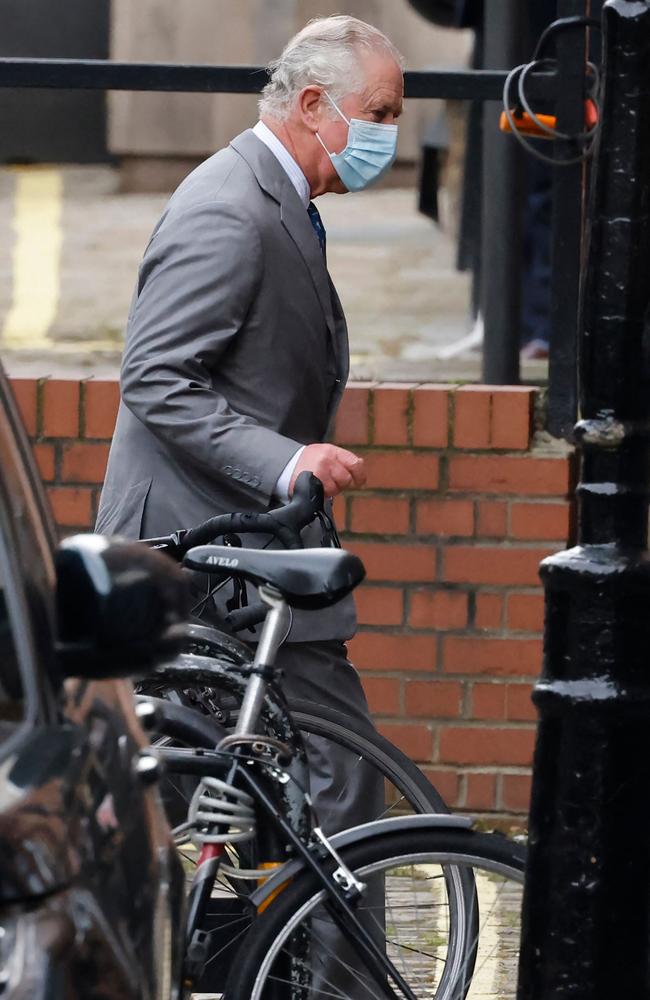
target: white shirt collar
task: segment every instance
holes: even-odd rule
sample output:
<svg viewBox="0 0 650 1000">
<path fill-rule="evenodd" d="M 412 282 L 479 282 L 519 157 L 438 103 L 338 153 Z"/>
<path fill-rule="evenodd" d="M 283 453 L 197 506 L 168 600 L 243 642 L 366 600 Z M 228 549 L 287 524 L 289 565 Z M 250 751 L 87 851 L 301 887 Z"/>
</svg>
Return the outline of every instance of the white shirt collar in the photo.
<svg viewBox="0 0 650 1000">
<path fill-rule="evenodd" d="M 305 208 L 310 204 L 310 185 L 301 168 L 284 145 L 270 129 L 262 121 L 258 121 L 253 130 L 254 134 L 270 149 L 287 174 Z"/>
</svg>

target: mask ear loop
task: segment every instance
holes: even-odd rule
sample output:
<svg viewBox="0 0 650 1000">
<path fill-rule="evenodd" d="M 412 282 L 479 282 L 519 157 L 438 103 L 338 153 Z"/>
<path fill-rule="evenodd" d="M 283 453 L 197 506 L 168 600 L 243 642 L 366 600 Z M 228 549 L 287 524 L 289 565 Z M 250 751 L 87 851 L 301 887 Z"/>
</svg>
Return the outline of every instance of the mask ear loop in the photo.
<svg viewBox="0 0 650 1000">
<path fill-rule="evenodd" d="M 323 92 L 332 106 L 333 106 L 341 118 L 345 121 L 349 128 L 351 127 L 351 122 L 343 113 L 328 92 L 324 90 Z M 320 136 L 319 132 L 316 132 L 315 134 L 322 147 L 330 158 L 335 154 L 330 153 Z"/>
<path fill-rule="evenodd" d="M 336 103 L 327 91 L 323 91 L 325 95 L 340 116 L 346 123 L 349 127 L 351 125 L 351 121 L 345 116 Z"/>
<path fill-rule="evenodd" d="M 325 145 L 323 141 L 318 132 L 316 132 L 315 135 L 322 147 L 330 158 L 331 158 L 333 154 L 331 154 Z"/>
</svg>

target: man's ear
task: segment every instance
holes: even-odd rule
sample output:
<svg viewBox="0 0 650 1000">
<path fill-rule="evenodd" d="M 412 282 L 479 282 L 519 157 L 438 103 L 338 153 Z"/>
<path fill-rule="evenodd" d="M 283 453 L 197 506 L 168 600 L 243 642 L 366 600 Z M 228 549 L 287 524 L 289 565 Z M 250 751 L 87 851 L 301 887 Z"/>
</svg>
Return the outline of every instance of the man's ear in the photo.
<svg viewBox="0 0 650 1000">
<path fill-rule="evenodd" d="M 300 93 L 298 99 L 298 106 L 303 123 L 314 133 L 318 131 L 320 127 L 323 109 L 322 106 L 322 88 L 314 85 L 311 85 L 304 88 Z"/>
</svg>

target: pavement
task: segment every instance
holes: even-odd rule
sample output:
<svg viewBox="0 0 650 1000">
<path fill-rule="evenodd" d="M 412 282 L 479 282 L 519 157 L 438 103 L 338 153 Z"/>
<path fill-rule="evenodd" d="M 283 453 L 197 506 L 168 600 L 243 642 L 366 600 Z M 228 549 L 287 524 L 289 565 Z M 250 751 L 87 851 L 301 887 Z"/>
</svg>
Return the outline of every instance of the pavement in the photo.
<svg viewBox="0 0 650 1000">
<path fill-rule="evenodd" d="M 10 374 L 110 376 L 118 371 L 125 322 L 142 252 L 169 195 L 119 192 L 119 171 L 110 167 L 14 167 L 0 169 L 0 327 L 0 353 Z M 454 269 L 454 239 L 417 211 L 417 191 L 407 188 L 390 188 L 344 197 L 326 194 L 318 203 L 327 230 L 329 267 L 349 322 L 353 378 L 414 381 L 480 380 L 481 349 L 462 346 L 473 326 L 469 313 L 469 276 Z M 527 363 L 522 377 L 535 382 L 545 379 L 546 363 Z"/>
</svg>

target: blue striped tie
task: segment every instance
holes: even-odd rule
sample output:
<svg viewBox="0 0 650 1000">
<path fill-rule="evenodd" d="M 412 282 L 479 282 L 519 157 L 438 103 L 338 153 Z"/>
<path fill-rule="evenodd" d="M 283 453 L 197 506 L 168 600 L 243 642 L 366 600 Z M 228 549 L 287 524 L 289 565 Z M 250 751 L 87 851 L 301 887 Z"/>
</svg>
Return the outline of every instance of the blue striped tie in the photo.
<svg viewBox="0 0 650 1000">
<path fill-rule="evenodd" d="M 326 262 L 326 232 L 319 211 L 313 202 L 310 202 L 307 210 L 310 218 L 311 223 L 314 229 L 318 239 L 321 252 Z"/>
</svg>

